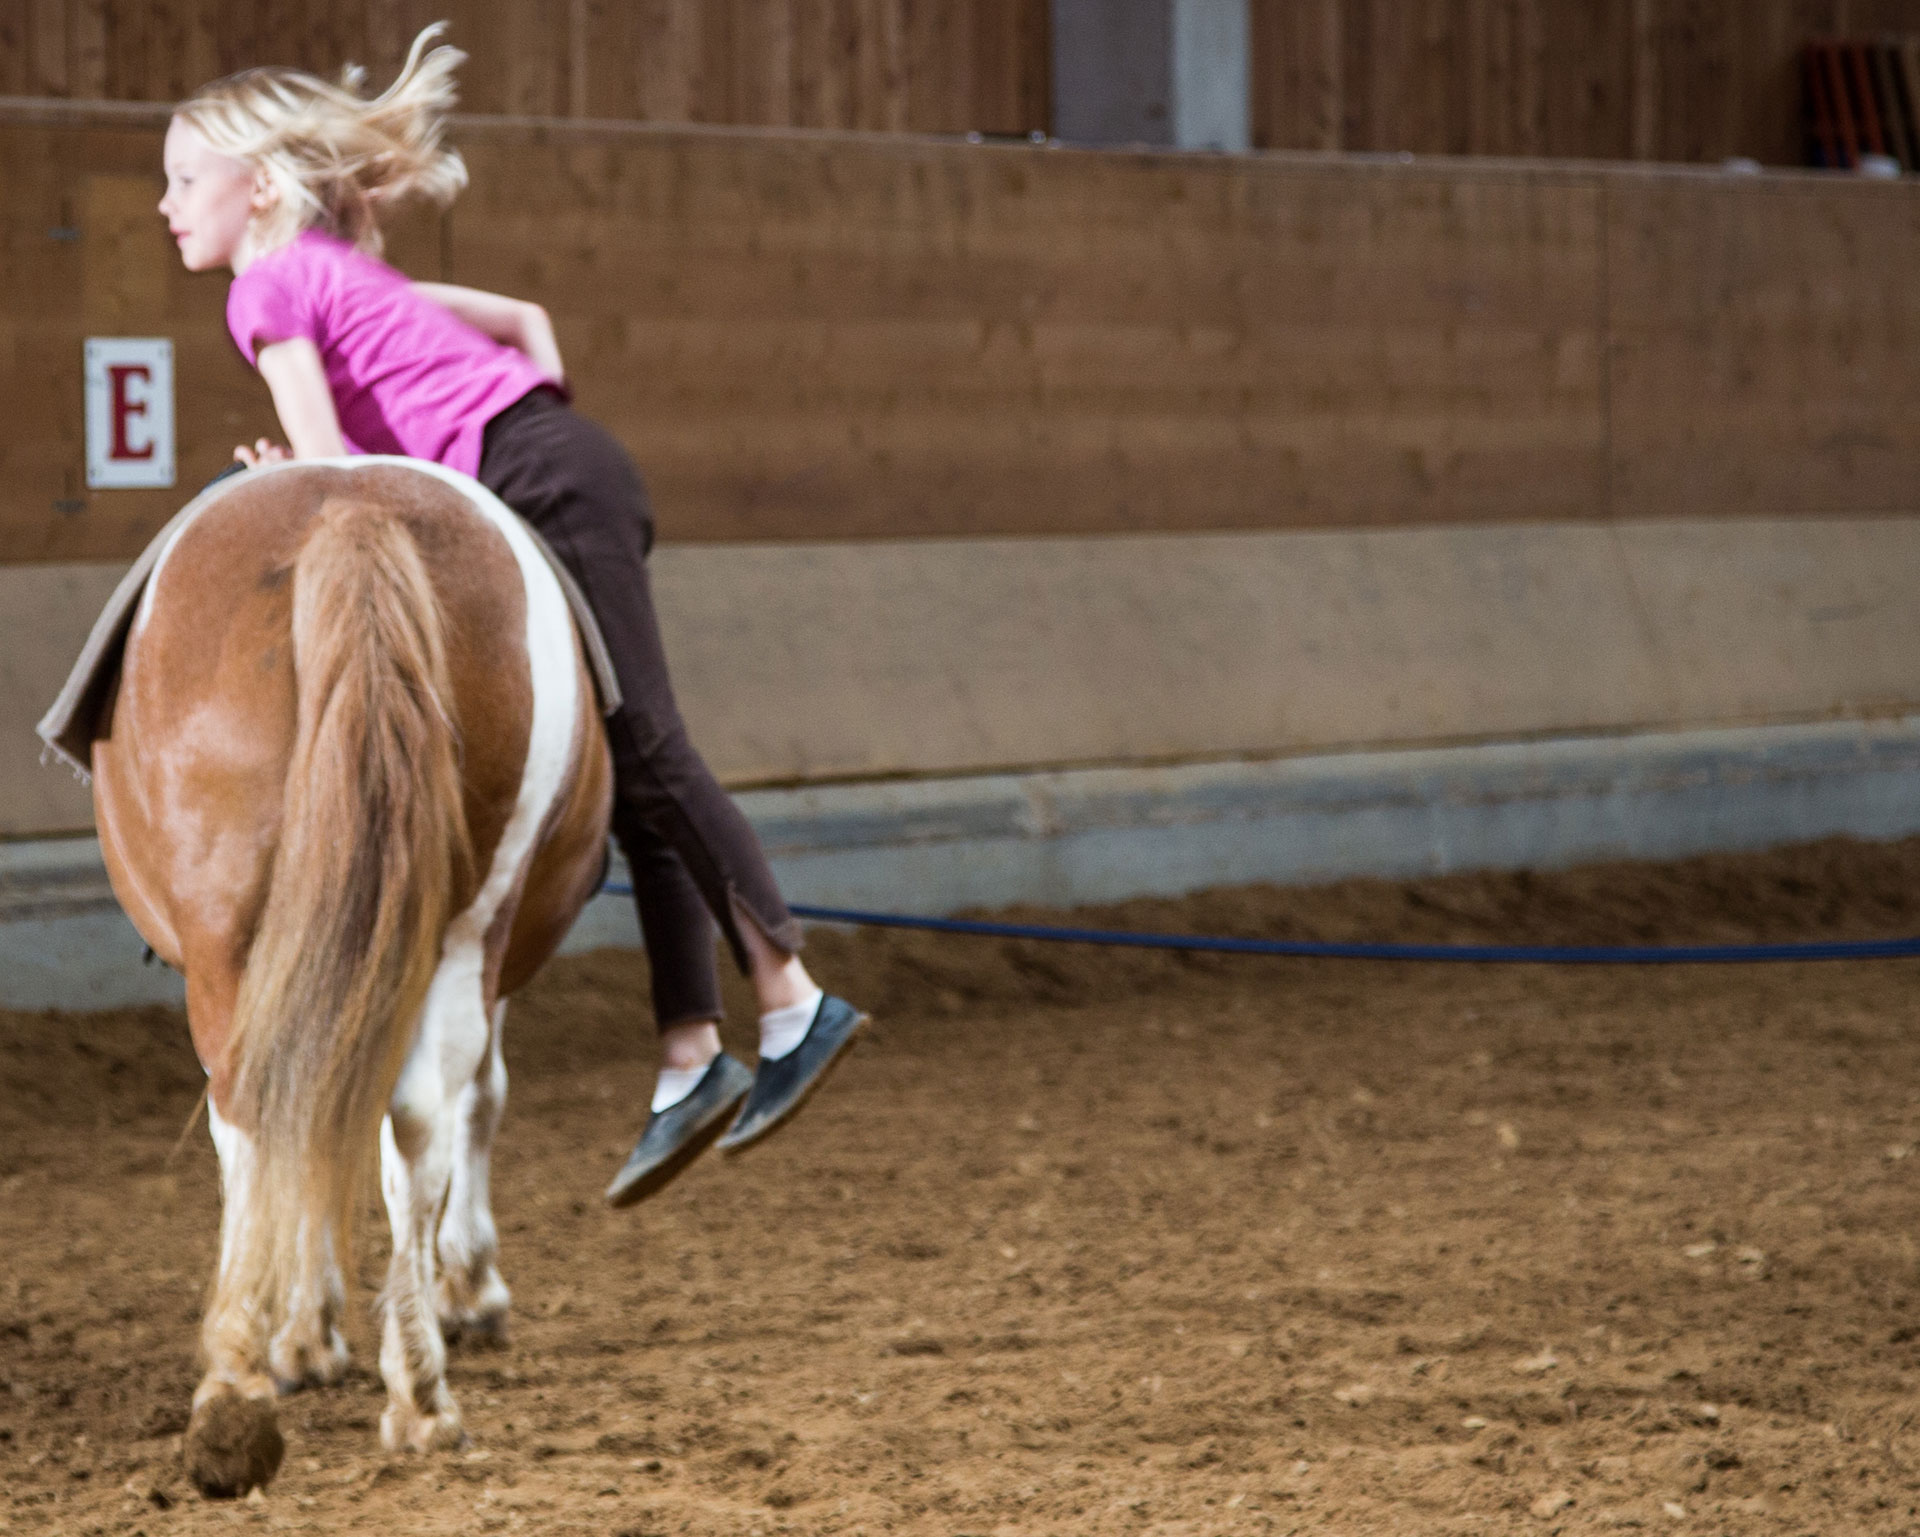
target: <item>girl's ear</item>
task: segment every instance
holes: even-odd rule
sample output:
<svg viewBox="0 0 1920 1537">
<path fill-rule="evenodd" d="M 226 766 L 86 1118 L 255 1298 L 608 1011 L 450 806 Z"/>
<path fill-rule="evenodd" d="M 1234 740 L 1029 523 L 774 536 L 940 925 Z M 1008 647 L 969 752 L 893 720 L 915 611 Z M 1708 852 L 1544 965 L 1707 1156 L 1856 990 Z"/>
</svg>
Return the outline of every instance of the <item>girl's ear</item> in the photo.
<svg viewBox="0 0 1920 1537">
<path fill-rule="evenodd" d="M 255 215 L 262 214 L 274 209 L 280 199 L 280 192 L 266 168 L 262 166 L 254 169 L 250 194 L 250 208 Z"/>
</svg>

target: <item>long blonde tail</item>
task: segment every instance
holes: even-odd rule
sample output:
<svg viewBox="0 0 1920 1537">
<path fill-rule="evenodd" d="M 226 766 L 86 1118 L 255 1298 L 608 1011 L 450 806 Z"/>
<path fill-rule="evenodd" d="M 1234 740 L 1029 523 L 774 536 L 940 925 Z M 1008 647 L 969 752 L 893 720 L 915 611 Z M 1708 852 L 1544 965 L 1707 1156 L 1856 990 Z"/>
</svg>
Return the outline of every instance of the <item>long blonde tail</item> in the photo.
<svg viewBox="0 0 1920 1537">
<path fill-rule="evenodd" d="M 327 1237 L 347 1276 L 356 1208 L 377 1156 L 379 1126 L 409 1050 L 448 923 L 472 889 L 473 852 L 464 812 L 442 616 L 419 551 L 400 519 L 379 505 L 336 498 L 325 503 L 294 566 L 292 627 L 298 720 L 269 892 L 238 993 L 232 1034 L 232 1087 L 226 1115 L 253 1138 L 253 1173 L 238 1197 L 240 1231 L 218 1280 L 208 1327 L 243 1328 L 263 1343 L 292 1287 L 309 1281 Z"/>
</svg>

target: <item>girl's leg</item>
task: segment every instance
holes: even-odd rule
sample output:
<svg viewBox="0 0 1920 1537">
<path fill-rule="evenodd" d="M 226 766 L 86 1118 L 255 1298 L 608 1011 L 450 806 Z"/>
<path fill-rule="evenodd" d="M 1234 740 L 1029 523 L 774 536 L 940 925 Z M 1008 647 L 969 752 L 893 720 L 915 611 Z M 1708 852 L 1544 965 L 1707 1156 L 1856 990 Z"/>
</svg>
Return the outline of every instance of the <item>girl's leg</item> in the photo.
<svg viewBox="0 0 1920 1537">
<path fill-rule="evenodd" d="M 618 441 L 541 391 L 491 424 L 479 478 L 541 533 L 578 582 L 601 628 L 625 698 L 606 722 L 614 763 L 616 807 L 629 824 L 642 823 L 677 853 L 766 1011 L 786 1007 L 817 991 L 797 958 L 802 932 L 786 907 L 755 833 L 690 743 L 673 696 L 645 561 L 653 539 L 651 511 L 643 483 Z"/>
<path fill-rule="evenodd" d="M 753 829 L 692 747 L 672 696 L 643 561 L 621 568 L 610 558 L 603 563 L 581 560 L 581 584 L 605 633 L 625 698 L 606 723 L 614 763 L 615 795 L 620 814 L 643 822 L 676 853 L 754 986 L 760 1009 L 760 1061 L 747 1086 L 731 1075 L 732 1060 L 721 1055 L 684 1103 L 651 1120 L 628 1166 L 636 1178 L 615 1204 L 650 1193 L 700 1151 L 719 1123 L 705 1115 L 742 1087 L 747 1088 L 738 1116 L 718 1141 L 723 1152 L 740 1151 L 783 1124 L 806 1102 L 866 1022 L 866 1016 L 842 1000 L 826 997 L 798 958 L 800 927 L 787 910 Z M 651 1158 L 648 1183 L 640 1183 L 638 1166 Z M 669 1133 L 684 1123 L 686 1131 L 664 1147 Z"/>
<path fill-rule="evenodd" d="M 714 957 L 717 933 L 699 891 L 675 851 L 644 822 L 616 806 L 613 829 L 629 867 L 641 931 L 649 963 L 653 1009 L 661 1036 L 663 1066 L 682 1072 L 706 1066 L 721 1050 L 717 1025 L 725 1015 Z"/>
<path fill-rule="evenodd" d="M 662 1058 L 647 1121 L 633 1150 L 607 1189 L 606 1198 L 615 1206 L 628 1206 L 660 1190 L 726 1129 L 751 1086 L 751 1075 L 743 1065 L 723 1055 L 717 1026 L 723 1012 L 715 961 L 716 930 L 699 892 L 676 853 L 644 822 L 616 805 L 613 831 L 627 858 L 650 968 L 654 1013 L 661 1030 Z"/>
<path fill-rule="evenodd" d="M 691 746 L 670 695 L 643 713 L 625 708 L 606 722 L 614 757 L 617 816 L 645 825 L 657 845 L 675 857 L 676 876 L 688 882 L 704 910 L 718 920 L 741 971 L 751 980 L 762 1013 L 794 1005 L 818 991 L 797 954 L 801 930 L 786 908 L 752 828 Z"/>
<path fill-rule="evenodd" d="M 670 910 L 659 951 L 649 927 L 649 949 L 659 960 L 688 953 L 684 877 L 692 883 L 754 987 L 761 1011 L 761 1063 L 741 1113 L 721 1146 L 741 1148 L 781 1123 L 808 1097 L 866 1019 L 848 1004 L 824 996 L 798 958 L 801 928 L 787 909 L 755 832 L 690 743 L 672 692 L 646 565 L 653 529 L 645 489 L 624 450 L 606 432 L 538 393 L 491 423 L 479 478 L 542 533 L 576 580 L 596 616 L 621 688 L 623 703 L 605 720 L 614 766 L 616 819 L 630 855 L 668 882 L 664 900 Z M 708 1098 L 735 1094 L 729 1060 L 713 1055 L 713 1070 L 685 1103 L 656 1111 L 622 1178 L 651 1156 L 669 1157 L 671 1174 L 706 1143 Z M 675 1030 L 667 1049 L 693 1063 L 718 1049 L 717 1033 Z M 608 1192 L 618 1205 L 658 1188 L 659 1161 L 644 1176 Z M 669 1001 L 662 1021 L 698 1025 Z M 654 846 L 665 845 L 678 859 L 672 868 L 659 865 Z M 659 968 L 672 982 L 676 960 Z M 642 868 L 636 867 L 636 889 L 644 889 Z"/>
</svg>

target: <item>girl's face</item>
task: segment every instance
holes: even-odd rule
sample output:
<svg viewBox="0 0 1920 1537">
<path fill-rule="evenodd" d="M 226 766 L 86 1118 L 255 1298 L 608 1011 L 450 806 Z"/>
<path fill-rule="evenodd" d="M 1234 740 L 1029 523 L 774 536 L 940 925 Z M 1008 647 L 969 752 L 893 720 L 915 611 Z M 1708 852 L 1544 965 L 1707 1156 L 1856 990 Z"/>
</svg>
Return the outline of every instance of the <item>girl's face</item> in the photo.
<svg viewBox="0 0 1920 1537">
<path fill-rule="evenodd" d="M 157 209 L 167 220 L 187 270 L 199 272 L 224 267 L 240 271 L 251 257 L 250 227 L 255 214 L 272 205 L 273 190 L 266 176 L 247 162 L 215 151 L 197 130 L 179 118 L 171 120 L 162 154 L 167 189 Z"/>
</svg>

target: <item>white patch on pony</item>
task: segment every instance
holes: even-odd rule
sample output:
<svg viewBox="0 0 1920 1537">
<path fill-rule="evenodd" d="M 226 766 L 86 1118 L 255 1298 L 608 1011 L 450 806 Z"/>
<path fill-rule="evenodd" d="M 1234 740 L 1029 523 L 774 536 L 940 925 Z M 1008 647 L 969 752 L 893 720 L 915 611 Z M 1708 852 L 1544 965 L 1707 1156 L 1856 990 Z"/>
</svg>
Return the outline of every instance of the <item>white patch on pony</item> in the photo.
<svg viewBox="0 0 1920 1537">
<path fill-rule="evenodd" d="M 209 1095 L 207 1105 L 208 1126 L 220 1166 L 223 1197 L 219 1270 L 224 1272 L 244 1242 L 243 1229 L 248 1190 L 253 1178 L 254 1154 L 253 1139 L 243 1130 L 227 1120 Z"/>
<path fill-rule="evenodd" d="M 496 1001 L 489 1022 L 487 1050 L 473 1077 L 461 1089 L 454 1108 L 454 1128 L 449 1189 L 437 1237 L 440 1274 L 437 1291 L 437 1309 L 442 1333 L 449 1338 L 469 1332 L 499 1336 L 504 1332 L 511 1297 L 497 1266 L 498 1236 L 490 1205 L 490 1154 L 504 1106 L 509 1081 L 501 1049 L 506 1001 Z"/>
<path fill-rule="evenodd" d="M 488 872 L 471 906 L 450 925 L 442 964 L 445 968 L 460 947 L 473 946 L 483 951 L 486 934 L 532 856 L 540 832 L 568 777 L 581 704 L 572 616 L 555 573 L 517 515 L 480 483 L 444 466 L 407 459 L 368 456 L 341 461 L 302 461 L 309 464 L 395 465 L 433 475 L 458 492 L 505 538 L 522 573 L 527 608 L 525 640 L 531 677 L 533 706 L 528 746 L 519 795 Z M 478 1023 L 484 1050 L 486 1022 L 483 1012 Z"/>
<path fill-rule="evenodd" d="M 250 1167 L 251 1139 L 222 1115 L 209 1095 L 206 1111 L 210 1136 L 215 1146 L 224 1182 L 245 1178 Z"/>
</svg>

